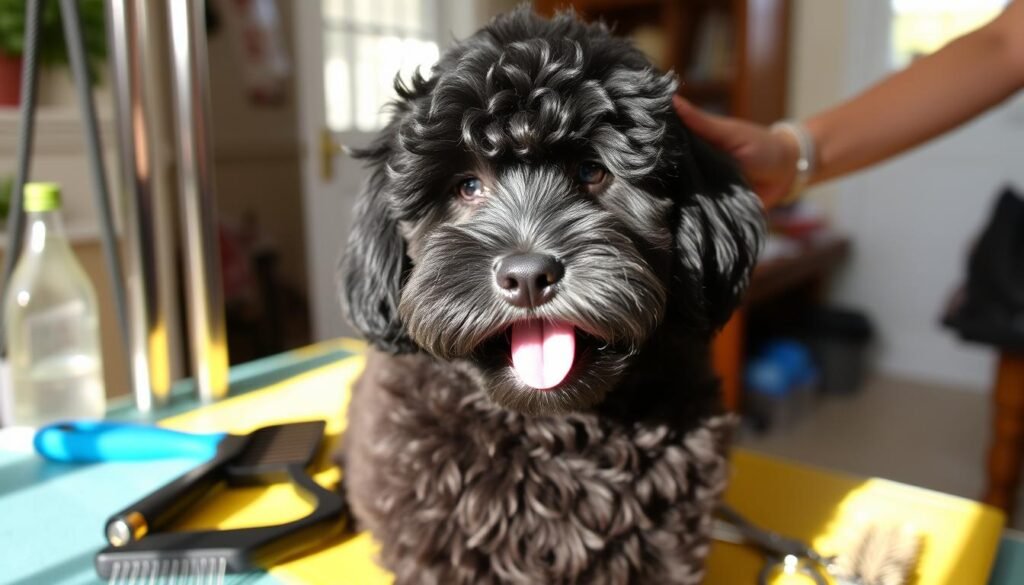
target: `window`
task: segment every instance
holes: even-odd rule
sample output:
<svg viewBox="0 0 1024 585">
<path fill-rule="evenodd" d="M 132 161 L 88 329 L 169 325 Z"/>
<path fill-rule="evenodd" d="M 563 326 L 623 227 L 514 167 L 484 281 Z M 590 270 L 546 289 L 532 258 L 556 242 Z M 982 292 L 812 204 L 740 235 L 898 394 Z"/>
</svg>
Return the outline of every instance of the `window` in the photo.
<svg viewBox="0 0 1024 585">
<path fill-rule="evenodd" d="M 909 64 L 914 58 L 933 52 L 951 40 L 988 22 L 1002 11 L 1008 0 L 891 0 L 893 14 L 892 27 L 892 65 L 898 69 Z"/>
<path fill-rule="evenodd" d="M 438 59 L 437 28 L 437 0 L 322 0 L 324 42 L 326 115 L 329 128 L 334 131 L 374 131 L 383 127 L 389 118 L 384 106 L 396 96 L 392 85 L 397 72 L 408 82 L 417 67 L 422 67 L 424 76 Z"/>
</svg>

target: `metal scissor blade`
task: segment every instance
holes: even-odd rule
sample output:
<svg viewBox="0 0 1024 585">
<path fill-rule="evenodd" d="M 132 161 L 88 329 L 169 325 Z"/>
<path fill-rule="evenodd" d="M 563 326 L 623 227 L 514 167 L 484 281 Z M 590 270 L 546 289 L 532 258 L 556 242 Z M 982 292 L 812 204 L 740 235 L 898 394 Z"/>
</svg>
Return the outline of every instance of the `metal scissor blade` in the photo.
<svg viewBox="0 0 1024 585">
<path fill-rule="evenodd" d="M 756 526 L 729 506 L 722 504 L 718 507 L 719 524 L 718 532 L 728 536 L 741 535 L 741 540 L 726 540 L 730 542 L 751 544 L 761 549 L 765 552 L 782 558 L 789 555 L 804 558 L 820 563 L 827 560 L 819 554 L 806 542 L 793 538 Z M 726 528 L 726 525 L 731 525 L 733 529 Z"/>
<path fill-rule="evenodd" d="M 711 533 L 711 537 L 715 540 L 732 544 L 743 545 L 747 544 L 747 540 L 743 532 L 733 525 L 721 519 L 714 519 L 712 524 Z"/>
<path fill-rule="evenodd" d="M 717 511 L 717 517 L 712 526 L 712 537 L 723 542 L 753 546 L 759 549 L 765 556 L 765 564 L 758 577 L 758 584 L 766 585 L 777 573 L 799 573 L 809 578 L 817 585 L 829 585 L 829 580 L 826 576 L 831 559 L 822 556 L 808 544 L 798 539 L 787 537 L 775 532 L 758 527 L 727 505 L 721 504 Z"/>
</svg>

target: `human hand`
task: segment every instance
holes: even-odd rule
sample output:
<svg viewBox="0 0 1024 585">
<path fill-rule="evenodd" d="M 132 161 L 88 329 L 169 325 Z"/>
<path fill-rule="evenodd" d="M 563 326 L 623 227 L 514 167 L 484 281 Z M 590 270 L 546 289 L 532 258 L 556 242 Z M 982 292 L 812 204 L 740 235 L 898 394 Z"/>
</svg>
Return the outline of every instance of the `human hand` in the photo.
<svg viewBox="0 0 1024 585">
<path fill-rule="evenodd" d="M 708 143 L 732 156 L 738 163 L 740 170 L 760 197 L 766 209 L 777 205 L 788 195 L 796 178 L 796 163 L 799 157 L 799 146 L 795 138 L 789 132 L 774 132 L 767 127 L 737 119 L 704 112 L 679 95 L 673 97 L 673 105 L 677 114 L 686 126 Z"/>
</svg>

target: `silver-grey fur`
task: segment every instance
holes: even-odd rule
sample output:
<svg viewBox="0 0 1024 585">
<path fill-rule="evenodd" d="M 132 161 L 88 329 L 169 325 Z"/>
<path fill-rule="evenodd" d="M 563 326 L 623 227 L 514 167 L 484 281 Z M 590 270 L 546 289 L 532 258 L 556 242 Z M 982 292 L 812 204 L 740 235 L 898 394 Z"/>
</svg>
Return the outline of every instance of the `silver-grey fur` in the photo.
<svg viewBox="0 0 1024 585">
<path fill-rule="evenodd" d="M 599 25 L 585 25 L 566 13 L 548 22 L 523 9 L 501 17 L 445 54 L 427 78 L 416 77 L 409 88 L 401 84 L 392 122 L 364 155 L 373 173 L 357 207 L 355 226 L 341 270 L 346 316 L 373 344 L 366 371 L 353 392 L 342 456 L 345 486 L 357 520 L 381 542 L 381 560 L 400 583 L 698 583 L 702 577 L 710 513 L 725 484 L 728 417 L 722 416 L 707 352 L 711 336 L 728 318 L 745 288 L 763 233 L 760 205 L 727 160 L 691 135 L 670 111 L 675 78 L 657 72 L 638 51 Z M 510 367 L 508 330 L 527 317 L 572 323 L 580 346 L 568 378 L 549 392 L 525 387 Z M 550 301 L 531 309 L 508 304 L 495 283 L 494 266 L 505 255 L 530 252 L 554 256 L 566 269 Z M 576 180 L 579 164 L 596 161 L 609 172 L 599 189 Z M 479 177 L 487 195 L 469 205 L 454 193 L 467 176 Z"/>
</svg>

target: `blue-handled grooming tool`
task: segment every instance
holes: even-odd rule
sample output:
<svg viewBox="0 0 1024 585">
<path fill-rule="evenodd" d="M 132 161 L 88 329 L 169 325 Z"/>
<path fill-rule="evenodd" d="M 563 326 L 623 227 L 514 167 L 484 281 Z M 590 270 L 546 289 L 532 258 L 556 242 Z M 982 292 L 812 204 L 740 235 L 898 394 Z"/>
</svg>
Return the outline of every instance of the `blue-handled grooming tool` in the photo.
<svg viewBox="0 0 1024 585">
<path fill-rule="evenodd" d="M 96 556 L 96 570 L 103 579 L 114 579 L 130 574 L 148 579 L 182 570 L 190 574 L 210 570 L 221 574 L 247 571 L 272 564 L 306 549 L 343 527 L 344 504 L 339 493 L 322 488 L 306 473 L 320 447 L 326 426 L 325 421 L 311 421 L 263 427 L 247 435 L 219 434 L 195 435 L 135 424 L 78 421 L 51 425 L 38 431 L 34 446 L 45 458 L 65 462 L 134 461 L 170 457 L 192 457 L 205 459 L 200 465 L 107 519 L 106 532 L 110 545 Z M 305 517 L 282 525 L 220 531 L 168 532 L 160 531 L 221 481 L 233 485 L 264 485 L 288 481 L 316 505 L 314 511 Z"/>
<path fill-rule="evenodd" d="M 218 434 L 190 434 L 147 425 L 98 421 L 75 421 L 58 423 L 39 429 L 34 440 L 35 450 L 48 459 L 63 462 L 137 461 L 173 457 L 192 457 L 205 460 L 202 464 L 112 517 L 107 524 L 108 539 L 115 547 L 139 538 L 146 533 L 166 524 L 227 476 L 237 484 L 244 480 L 253 483 L 282 481 L 286 476 L 281 464 L 292 464 L 304 469 L 310 465 L 323 437 L 325 421 L 312 421 L 263 427 L 247 435 Z"/>
<path fill-rule="evenodd" d="M 224 433 L 202 434 L 186 433 L 149 425 L 100 421 L 71 421 L 51 424 L 40 429 L 35 435 L 34 446 L 38 453 L 49 460 L 64 462 L 141 461 L 180 457 L 181 458 L 210 459 L 217 453 L 218 447 L 228 434 Z"/>
</svg>

